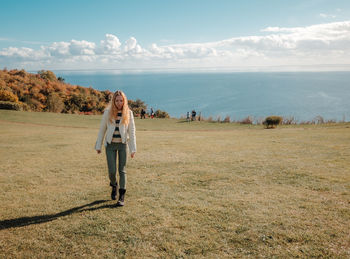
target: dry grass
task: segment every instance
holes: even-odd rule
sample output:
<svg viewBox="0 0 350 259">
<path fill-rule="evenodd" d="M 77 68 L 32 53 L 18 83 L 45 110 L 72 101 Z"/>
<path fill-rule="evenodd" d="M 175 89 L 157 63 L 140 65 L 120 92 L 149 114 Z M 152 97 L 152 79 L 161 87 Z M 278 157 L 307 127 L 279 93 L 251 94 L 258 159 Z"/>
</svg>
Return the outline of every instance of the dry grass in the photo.
<svg viewBox="0 0 350 259">
<path fill-rule="evenodd" d="M 100 116 L 88 116 L 0 111 L 0 186 L 1 190 L 0 227 L 0 258 L 27 257 L 51 258 L 94 257 L 112 258 L 117 257 L 286 257 L 321 257 L 344 258 L 350 256 L 350 238 L 349 234 L 350 216 L 350 124 L 282 126 L 273 130 L 265 130 L 262 126 L 195 122 L 185 123 L 175 120 L 137 120 L 138 153 L 136 159 L 128 161 L 128 188 L 125 208 L 114 208 L 115 202 L 110 201 L 105 156 L 96 154 L 93 149 L 97 133 Z"/>
</svg>

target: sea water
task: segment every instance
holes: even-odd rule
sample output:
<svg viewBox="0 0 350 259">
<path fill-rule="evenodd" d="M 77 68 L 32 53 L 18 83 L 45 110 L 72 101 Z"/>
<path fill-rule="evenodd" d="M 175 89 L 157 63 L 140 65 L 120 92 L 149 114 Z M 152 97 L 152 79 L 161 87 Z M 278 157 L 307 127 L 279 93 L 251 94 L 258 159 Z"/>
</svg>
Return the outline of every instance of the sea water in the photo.
<svg viewBox="0 0 350 259">
<path fill-rule="evenodd" d="M 149 108 L 165 110 L 173 117 L 180 117 L 193 110 L 205 117 L 211 116 L 215 119 L 218 115 L 222 118 L 229 115 L 234 121 L 250 116 L 256 118 L 262 118 L 269 115 L 292 116 L 298 121 L 311 120 L 320 115 L 325 119 L 343 120 L 350 121 L 350 72 L 279 72 L 213 73 L 116 73 L 112 71 L 85 72 L 73 71 L 55 71 L 58 76 L 62 76 L 67 83 L 89 87 L 100 90 L 107 90 L 114 91 L 119 89 L 125 92 L 129 99 L 141 99 L 147 104 Z"/>
</svg>

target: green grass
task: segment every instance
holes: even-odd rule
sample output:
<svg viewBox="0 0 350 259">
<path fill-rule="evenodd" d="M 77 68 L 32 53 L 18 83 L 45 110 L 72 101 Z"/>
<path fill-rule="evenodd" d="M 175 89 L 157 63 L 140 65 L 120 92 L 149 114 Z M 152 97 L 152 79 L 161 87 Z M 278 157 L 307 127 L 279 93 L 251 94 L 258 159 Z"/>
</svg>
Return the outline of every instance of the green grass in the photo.
<svg viewBox="0 0 350 259">
<path fill-rule="evenodd" d="M 121 257 L 264 257 L 316 257 L 345 258 L 350 256 L 350 124 L 310 125 L 285 126 L 270 130 L 257 126 L 200 122 L 188 123 L 174 119 L 136 120 L 138 152 L 135 159 L 128 161 L 128 183 L 125 208 L 116 208 L 113 201 L 109 200 L 110 190 L 108 183 L 105 154 L 97 155 L 93 149 L 101 116 L 92 116 L 6 111 L 0 110 L 0 117 L 0 228 L 0 258 L 27 257 L 51 258 L 94 257 L 110 258 Z"/>
</svg>

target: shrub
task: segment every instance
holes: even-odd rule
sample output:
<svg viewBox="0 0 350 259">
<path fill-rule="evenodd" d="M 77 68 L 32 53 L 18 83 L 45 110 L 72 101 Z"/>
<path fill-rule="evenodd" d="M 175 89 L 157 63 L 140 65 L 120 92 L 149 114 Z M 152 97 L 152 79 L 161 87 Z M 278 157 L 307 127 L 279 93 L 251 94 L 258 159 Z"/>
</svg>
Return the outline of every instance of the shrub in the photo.
<svg viewBox="0 0 350 259">
<path fill-rule="evenodd" d="M 35 99 L 28 96 L 25 97 L 25 102 L 30 108 L 30 110 L 34 111 L 38 111 L 38 112 L 42 111 L 45 106 L 39 101 Z"/>
<path fill-rule="evenodd" d="M 137 116 L 141 114 L 141 110 L 144 109 L 145 111 L 147 110 L 147 106 L 142 100 L 138 99 L 135 100 L 137 101 L 129 100 L 128 99 L 128 104 L 131 110 L 134 112 L 135 116 Z"/>
<path fill-rule="evenodd" d="M 21 110 L 26 111 L 30 111 L 31 110 L 29 105 L 25 103 L 21 102 L 17 103 L 21 106 Z"/>
<path fill-rule="evenodd" d="M 324 124 L 325 122 L 324 118 L 321 116 L 317 116 L 313 119 L 312 123 L 313 121 L 313 124 Z"/>
<path fill-rule="evenodd" d="M 38 74 L 42 79 L 50 81 L 57 81 L 56 75 L 51 71 L 47 70 L 48 71 L 43 70 L 39 70 L 41 71 L 38 71 Z"/>
<path fill-rule="evenodd" d="M 0 80 L 0 89 L 6 89 L 7 87 L 6 88 L 6 83 L 1 77 Z"/>
<path fill-rule="evenodd" d="M 0 101 L 17 102 L 18 102 L 18 98 L 17 95 L 13 94 L 12 92 L 7 90 L 1 89 L 0 92 Z"/>
<path fill-rule="evenodd" d="M 212 116 L 209 116 L 207 119 L 208 122 L 213 122 L 213 120 Z"/>
<path fill-rule="evenodd" d="M 56 79 L 61 82 L 65 82 L 65 79 L 62 77 L 60 76 Z"/>
<path fill-rule="evenodd" d="M 15 75 L 16 75 L 20 76 L 24 78 L 26 75 L 26 73 L 24 69 L 21 70 L 16 72 Z"/>
<path fill-rule="evenodd" d="M 225 123 L 230 123 L 231 119 L 230 120 L 230 116 L 226 116 L 223 121 Z"/>
<path fill-rule="evenodd" d="M 329 119 L 328 121 L 327 119 L 325 123 L 332 124 L 332 123 L 336 123 L 337 121 L 334 119 Z"/>
<path fill-rule="evenodd" d="M 47 101 L 47 107 L 48 111 L 53 112 L 61 113 L 65 106 L 64 103 L 60 97 L 57 93 L 52 93 L 48 96 Z"/>
<path fill-rule="evenodd" d="M 279 116 L 268 116 L 270 117 L 266 117 L 263 123 L 264 124 L 266 128 L 273 128 L 278 125 L 282 123 L 283 118 Z"/>
<path fill-rule="evenodd" d="M 0 109 L 13 110 L 18 110 L 16 111 L 22 110 L 22 108 L 20 104 L 16 102 L 2 101 L 0 101 Z"/>
<path fill-rule="evenodd" d="M 241 124 L 253 124 L 253 118 L 249 116 L 240 121 Z"/>
<path fill-rule="evenodd" d="M 155 115 L 156 118 L 170 118 L 169 114 L 165 111 L 160 110 L 156 110 Z"/>
<path fill-rule="evenodd" d="M 297 122 L 293 116 L 291 117 L 287 117 L 283 118 L 282 124 L 289 125 L 293 124 L 297 124 Z"/>
</svg>

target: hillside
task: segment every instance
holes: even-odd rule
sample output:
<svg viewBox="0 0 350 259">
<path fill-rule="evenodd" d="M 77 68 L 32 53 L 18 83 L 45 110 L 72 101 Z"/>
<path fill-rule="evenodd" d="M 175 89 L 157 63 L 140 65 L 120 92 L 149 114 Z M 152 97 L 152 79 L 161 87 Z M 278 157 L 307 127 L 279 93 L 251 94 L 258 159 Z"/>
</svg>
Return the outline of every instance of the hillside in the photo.
<svg viewBox="0 0 350 259">
<path fill-rule="evenodd" d="M 95 114 L 101 114 L 109 102 L 112 93 L 108 90 L 104 91 L 99 91 L 94 89 L 76 85 L 72 85 L 64 82 L 64 78 L 58 77 L 51 71 L 40 70 L 37 74 L 29 73 L 24 70 L 10 70 L 4 69 L 0 71 L 0 108 L 5 109 L 32 111 L 46 111 L 60 113 L 72 113 Z M 147 105 L 142 101 L 138 99 L 136 101 L 128 100 L 129 105 L 137 116 L 141 109 L 146 109 Z"/>
</svg>

